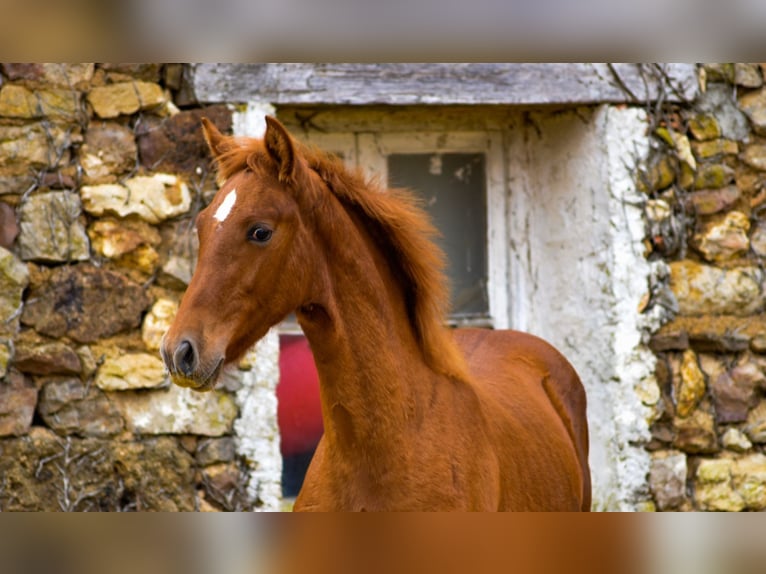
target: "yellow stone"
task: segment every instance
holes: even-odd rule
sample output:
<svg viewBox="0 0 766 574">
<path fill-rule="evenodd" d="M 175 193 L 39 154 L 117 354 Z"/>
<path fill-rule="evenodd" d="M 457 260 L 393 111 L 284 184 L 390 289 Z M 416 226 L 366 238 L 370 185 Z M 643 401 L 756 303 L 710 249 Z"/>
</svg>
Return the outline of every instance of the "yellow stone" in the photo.
<svg viewBox="0 0 766 574">
<path fill-rule="evenodd" d="M 698 364 L 697 357 L 693 350 L 689 349 L 684 352 L 681 367 L 681 382 L 677 393 L 677 414 L 679 417 L 686 418 L 692 413 L 705 393 L 706 384 L 704 375 Z"/>
<path fill-rule="evenodd" d="M 153 305 L 145 317 L 142 327 L 142 339 L 149 350 L 159 351 L 162 338 L 164 334 L 170 326 L 178 310 L 178 302 L 167 298 L 160 298 Z"/>
</svg>

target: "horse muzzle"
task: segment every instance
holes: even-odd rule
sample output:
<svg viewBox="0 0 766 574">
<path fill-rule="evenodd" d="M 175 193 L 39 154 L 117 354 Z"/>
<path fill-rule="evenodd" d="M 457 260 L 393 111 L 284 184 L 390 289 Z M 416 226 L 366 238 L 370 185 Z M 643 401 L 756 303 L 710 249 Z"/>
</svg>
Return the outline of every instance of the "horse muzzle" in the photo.
<svg viewBox="0 0 766 574">
<path fill-rule="evenodd" d="M 215 386 L 223 368 L 224 356 L 217 357 L 203 361 L 199 352 L 198 346 L 192 338 L 184 338 L 174 345 L 165 336 L 160 347 L 160 353 L 173 383 L 179 386 L 203 392 L 212 390 Z"/>
</svg>

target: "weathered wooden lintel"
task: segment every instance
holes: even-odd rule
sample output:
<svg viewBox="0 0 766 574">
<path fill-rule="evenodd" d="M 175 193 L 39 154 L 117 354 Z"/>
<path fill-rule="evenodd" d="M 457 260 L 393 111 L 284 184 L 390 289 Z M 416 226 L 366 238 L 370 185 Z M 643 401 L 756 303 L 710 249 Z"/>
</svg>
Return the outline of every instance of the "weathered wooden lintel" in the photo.
<svg viewBox="0 0 766 574">
<path fill-rule="evenodd" d="M 208 103 L 260 101 L 281 105 L 363 105 L 378 104 L 401 105 L 436 104 L 442 105 L 479 104 L 524 105 L 620 103 L 644 103 L 661 99 L 677 102 L 694 99 L 698 91 L 696 66 L 691 64 L 518 63 L 464 64 L 300 64 L 194 64 L 192 82 L 197 100 Z"/>
</svg>

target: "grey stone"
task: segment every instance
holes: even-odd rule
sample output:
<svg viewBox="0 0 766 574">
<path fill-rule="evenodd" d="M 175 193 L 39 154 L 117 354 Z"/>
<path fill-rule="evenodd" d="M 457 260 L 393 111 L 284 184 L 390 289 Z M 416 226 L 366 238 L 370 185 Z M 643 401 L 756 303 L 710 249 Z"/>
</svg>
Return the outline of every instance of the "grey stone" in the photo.
<svg viewBox="0 0 766 574">
<path fill-rule="evenodd" d="M 766 135 L 766 87 L 759 90 L 748 93 L 739 98 L 739 105 L 750 121 L 755 132 L 760 135 Z"/>
<path fill-rule="evenodd" d="M 59 434 L 75 434 L 87 436 L 110 436 L 123 431 L 124 424 L 120 413 L 102 391 L 93 385 L 87 385 L 78 379 L 51 380 L 43 386 L 40 398 L 39 411 L 46 424 Z"/>
<path fill-rule="evenodd" d="M 706 91 L 700 94 L 697 101 L 699 111 L 713 115 L 717 120 L 721 129 L 722 136 L 728 139 L 737 140 L 743 140 L 749 136 L 750 126 L 747 118 L 739 108 L 733 94 L 731 86 L 724 84 L 709 84 Z"/>
<path fill-rule="evenodd" d="M 22 296 L 29 282 L 29 273 L 27 267 L 9 251 L 0 246 L 0 335 L 5 334 L 14 335 L 18 328 L 20 312 L 22 308 Z"/>
<path fill-rule="evenodd" d="M 686 489 L 687 471 L 687 459 L 684 453 L 676 451 L 660 451 L 652 454 L 649 477 L 649 486 L 659 509 L 664 510 L 673 510 L 678 508 L 687 501 Z"/>
<path fill-rule="evenodd" d="M 233 461 L 235 457 L 236 451 L 234 440 L 232 437 L 224 437 L 220 438 L 211 438 L 203 440 L 198 444 L 195 455 L 197 462 L 200 466 L 207 466 L 216 463 Z"/>
<path fill-rule="evenodd" d="M 82 208 L 78 195 L 65 191 L 52 191 L 31 196 L 19 207 L 20 223 L 20 234 L 18 239 L 19 253 L 22 259 L 31 261 L 50 262 L 83 261 L 89 259 L 89 241 L 84 227 L 80 219 Z"/>
</svg>

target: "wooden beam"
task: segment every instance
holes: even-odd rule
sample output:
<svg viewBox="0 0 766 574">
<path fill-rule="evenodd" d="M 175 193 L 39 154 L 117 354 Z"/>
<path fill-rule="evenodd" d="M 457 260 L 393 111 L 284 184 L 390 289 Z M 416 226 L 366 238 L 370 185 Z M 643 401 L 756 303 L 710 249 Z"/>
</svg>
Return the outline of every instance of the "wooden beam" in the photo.
<svg viewBox="0 0 766 574">
<path fill-rule="evenodd" d="M 322 104 L 343 105 L 501 104 L 518 105 L 624 103 L 644 103 L 662 98 L 668 101 L 692 100 L 699 93 L 695 64 L 609 64 L 595 63 L 473 64 L 300 64 L 193 64 L 192 85 L 198 100 L 205 103 L 262 101 L 280 105 Z"/>
</svg>

